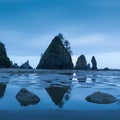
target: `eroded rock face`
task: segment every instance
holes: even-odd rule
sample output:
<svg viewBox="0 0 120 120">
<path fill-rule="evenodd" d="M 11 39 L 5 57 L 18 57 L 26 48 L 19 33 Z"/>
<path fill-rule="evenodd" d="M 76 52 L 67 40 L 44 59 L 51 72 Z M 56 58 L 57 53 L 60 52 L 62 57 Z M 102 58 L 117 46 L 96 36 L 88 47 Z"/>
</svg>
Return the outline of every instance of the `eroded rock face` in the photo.
<svg viewBox="0 0 120 120">
<path fill-rule="evenodd" d="M 26 106 L 32 104 L 37 104 L 40 100 L 40 98 L 36 95 L 33 93 L 29 91 L 25 88 L 23 88 L 17 93 L 16 98 L 19 102 L 20 102 L 21 106 Z"/>
<path fill-rule="evenodd" d="M 86 70 L 87 68 L 87 64 L 86 66 L 87 62 L 86 59 L 84 55 L 81 55 L 77 60 L 76 64 L 75 69 L 80 70 Z"/>
<path fill-rule="evenodd" d="M 37 67 L 37 69 L 72 69 L 73 67 L 72 59 L 71 58 L 70 54 L 64 46 L 62 42 L 62 41 L 59 36 L 56 36 L 52 41 L 45 52 L 42 56 L 40 61 Z"/>
<path fill-rule="evenodd" d="M 99 92 L 96 92 L 86 97 L 86 100 L 89 102 L 100 104 L 106 104 L 113 103 L 117 101 L 116 97 L 115 97 L 110 94 L 105 93 L 101 92 L 97 91 Z"/>
</svg>

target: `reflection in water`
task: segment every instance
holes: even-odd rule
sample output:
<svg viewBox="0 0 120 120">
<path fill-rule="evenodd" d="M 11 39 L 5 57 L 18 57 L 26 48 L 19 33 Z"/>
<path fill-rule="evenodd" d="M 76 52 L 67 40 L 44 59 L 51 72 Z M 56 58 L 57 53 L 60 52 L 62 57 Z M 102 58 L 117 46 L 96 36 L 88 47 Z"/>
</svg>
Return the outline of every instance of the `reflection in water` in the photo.
<svg viewBox="0 0 120 120">
<path fill-rule="evenodd" d="M 0 98 L 2 98 L 4 96 L 6 88 L 7 85 L 5 84 L 0 83 Z"/>
<path fill-rule="evenodd" d="M 64 103 L 68 100 L 70 99 L 70 90 L 71 90 L 70 86 L 62 86 L 64 87 L 56 86 L 51 86 L 47 88 L 45 88 L 45 89 L 51 98 L 54 103 L 60 107 L 63 107 Z"/>
</svg>

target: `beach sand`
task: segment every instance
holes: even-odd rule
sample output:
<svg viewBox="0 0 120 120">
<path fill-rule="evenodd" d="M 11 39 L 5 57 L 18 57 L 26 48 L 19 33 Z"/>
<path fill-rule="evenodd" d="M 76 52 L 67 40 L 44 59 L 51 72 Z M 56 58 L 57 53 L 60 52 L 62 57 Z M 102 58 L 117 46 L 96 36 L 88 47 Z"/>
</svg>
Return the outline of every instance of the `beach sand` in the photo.
<svg viewBox="0 0 120 120">
<path fill-rule="evenodd" d="M 86 111 L 74 110 L 46 110 L 40 111 L 36 110 L 38 111 L 0 111 L 0 120 L 120 120 L 120 110 L 97 110 L 95 111 L 96 110 L 89 111 L 91 110 Z"/>
</svg>

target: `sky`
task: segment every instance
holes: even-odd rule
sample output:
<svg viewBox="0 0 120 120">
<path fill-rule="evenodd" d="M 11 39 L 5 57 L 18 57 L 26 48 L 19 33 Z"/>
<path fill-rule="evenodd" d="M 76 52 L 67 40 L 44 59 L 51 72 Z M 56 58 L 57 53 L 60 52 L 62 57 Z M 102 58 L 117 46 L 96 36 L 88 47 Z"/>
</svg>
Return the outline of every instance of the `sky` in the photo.
<svg viewBox="0 0 120 120">
<path fill-rule="evenodd" d="M 18 63 L 20 65 L 29 59 L 31 66 L 36 67 L 39 62 L 41 54 L 46 50 L 51 41 L 57 34 L 62 33 L 65 39 L 70 41 L 71 47 L 73 53 L 73 62 L 75 63 L 77 57 L 83 54 L 86 56 L 88 62 L 90 62 L 91 57 L 94 55 L 98 63 L 98 67 L 101 68 L 107 67 L 112 68 L 120 68 L 120 23 L 120 0 L 0 0 L 0 41 L 4 43 L 6 47 L 7 53 L 10 58 L 14 63 Z"/>
</svg>

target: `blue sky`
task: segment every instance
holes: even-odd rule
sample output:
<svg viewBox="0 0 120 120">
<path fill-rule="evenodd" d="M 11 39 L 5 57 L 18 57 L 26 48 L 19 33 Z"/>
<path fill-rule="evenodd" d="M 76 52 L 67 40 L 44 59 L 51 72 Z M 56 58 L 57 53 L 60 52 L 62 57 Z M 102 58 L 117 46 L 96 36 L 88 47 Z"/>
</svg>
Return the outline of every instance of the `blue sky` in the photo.
<svg viewBox="0 0 120 120">
<path fill-rule="evenodd" d="M 0 0 L 0 39 L 6 46 L 8 55 L 13 62 L 18 62 L 16 63 L 20 64 L 28 59 L 29 59 L 31 64 L 35 67 L 38 63 L 40 58 L 41 53 L 43 53 L 51 41 L 54 37 L 56 35 L 61 32 L 64 35 L 65 39 L 69 40 L 71 44 L 72 50 L 74 54 L 74 58 L 82 54 L 86 55 L 89 63 L 91 58 L 94 54 L 98 62 L 98 66 L 101 67 L 120 68 L 120 62 L 119 64 L 120 58 L 120 23 L 119 25 L 120 17 L 119 13 L 120 9 L 120 0 Z"/>
</svg>

